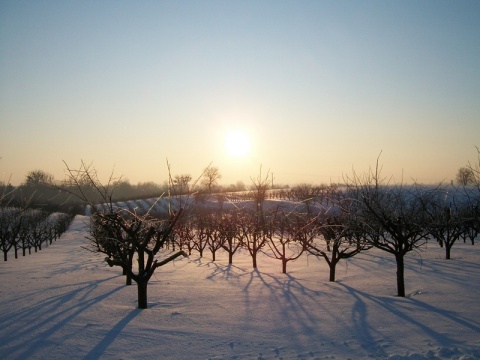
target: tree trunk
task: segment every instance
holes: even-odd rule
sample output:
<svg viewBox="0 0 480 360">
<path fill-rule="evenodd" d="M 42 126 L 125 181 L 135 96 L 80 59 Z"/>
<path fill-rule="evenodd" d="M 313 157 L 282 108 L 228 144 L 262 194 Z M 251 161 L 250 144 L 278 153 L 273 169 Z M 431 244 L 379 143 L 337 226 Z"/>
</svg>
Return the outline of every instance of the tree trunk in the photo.
<svg viewBox="0 0 480 360">
<path fill-rule="evenodd" d="M 132 280 L 130 274 L 126 273 L 127 274 L 123 274 L 126 276 L 126 280 L 125 285 L 132 285 Z"/>
<path fill-rule="evenodd" d="M 287 260 L 284 256 L 282 259 L 282 273 L 286 274 L 287 272 Z"/>
<path fill-rule="evenodd" d="M 229 252 L 229 264 L 233 264 L 233 253 L 231 252 Z"/>
<path fill-rule="evenodd" d="M 138 308 L 141 309 L 146 309 L 148 308 L 147 301 L 147 289 L 148 281 L 140 280 L 137 282 L 138 298 Z"/>
<path fill-rule="evenodd" d="M 446 260 L 447 260 L 451 259 L 451 249 L 453 245 L 453 242 L 452 244 L 448 243 L 445 244 L 446 256 Z"/>
<path fill-rule="evenodd" d="M 255 270 L 257 267 L 257 240 L 255 239 L 252 244 L 252 247 L 250 252 L 252 257 L 253 267 Z"/>
<path fill-rule="evenodd" d="M 404 270 L 404 256 L 401 254 L 396 254 L 395 257 L 396 257 L 397 271 L 397 293 L 399 297 L 405 297 L 405 291 Z"/>
<path fill-rule="evenodd" d="M 329 280 L 331 282 L 335 282 L 336 266 L 339 260 L 338 256 L 339 246 L 339 241 L 335 240 L 333 243 L 332 258 L 330 262 L 328 262 L 329 264 L 330 273 Z"/>
<path fill-rule="evenodd" d="M 126 277 L 126 283 L 125 283 L 127 286 L 132 285 L 132 281 L 130 273 L 128 272 L 126 268 L 124 268 L 123 271 L 123 275 L 127 276 Z M 128 256 L 128 265 L 129 269 L 132 269 L 133 263 L 134 252 L 130 252 Z"/>
<path fill-rule="evenodd" d="M 330 270 L 329 281 L 331 282 L 335 282 L 336 266 L 337 263 L 332 261 L 329 265 Z"/>
</svg>

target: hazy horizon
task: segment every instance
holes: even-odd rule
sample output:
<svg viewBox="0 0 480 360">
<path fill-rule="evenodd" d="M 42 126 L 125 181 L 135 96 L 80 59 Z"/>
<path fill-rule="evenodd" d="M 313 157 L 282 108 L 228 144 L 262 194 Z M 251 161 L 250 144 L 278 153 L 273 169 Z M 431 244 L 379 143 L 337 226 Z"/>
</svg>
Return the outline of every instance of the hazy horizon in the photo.
<svg viewBox="0 0 480 360">
<path fill-rule="evenodd" d="M 429 183 L 454 180 L 459 168 L 477 160 L 476 146 L 480 146 L 480 1 L 412 1 L 392 2 L 370 1 L 211 1 L 37 2 L 0 2 L 0 181 L 20 185 L 28 172 L 39 168 L 62 180 L 65 172 L 64 160 L 71 168 L 79 167 L 81 160 L 92 164 L 105 177 L 113 171 L 134 183 L 151 181 L 161 183 L 168 178 L 167 158 L 173 175 L 190 174 L 196 179 L 210 163 L 220 169 L 222 185 L 242 181 L 248 186 L 262 165 L 263 172 L 272 171 L 276 184 L 320 184 L 341 181 L 343 175 L 365 172 L 375 165 L 379 153 L 384 175 L 397 181 Z"/>
</svg>

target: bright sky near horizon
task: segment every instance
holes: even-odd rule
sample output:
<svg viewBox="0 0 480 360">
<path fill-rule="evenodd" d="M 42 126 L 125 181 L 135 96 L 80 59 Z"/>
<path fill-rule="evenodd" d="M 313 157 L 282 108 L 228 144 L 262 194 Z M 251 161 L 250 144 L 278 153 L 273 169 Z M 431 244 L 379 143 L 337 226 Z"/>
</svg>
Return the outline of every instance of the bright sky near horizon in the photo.
<svg viewBox="0 0 480 360">
<path fill-rule="evenodd" d="M 224 185 L 241 180 L 247 184 L 262 171 L 271 170 L 277 184 L 322 183 L 336 182 L 354 169 L 361 174 L 374 165 L 380 152 L 384 175 L 427 183 L 454 180 L 458 168 L 476 159 L 476 146 L 480 146 L 480 1 L 419 1 L 206 1 L 1 1 L 0 10 L 0 181 L 21 184 L 29 170 L 42 169 L 63 180 L 66 161 L 70 167 L 78 167 L 82 159 L 107 176 L 113 171 L 134 183 L 148 181 L 161 183 L 167 179 L 167 157 L 173 174 L 191 174 L 195 179 L 209 163 L 219 168 Z"/>
</svg>

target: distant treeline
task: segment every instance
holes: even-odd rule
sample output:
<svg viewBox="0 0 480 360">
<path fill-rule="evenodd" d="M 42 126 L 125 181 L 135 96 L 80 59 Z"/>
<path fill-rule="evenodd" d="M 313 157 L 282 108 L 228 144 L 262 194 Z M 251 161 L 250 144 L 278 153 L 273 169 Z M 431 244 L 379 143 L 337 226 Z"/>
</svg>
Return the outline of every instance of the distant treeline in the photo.
<svg viewBox="0 0 480 360">
<path fill-rule="evenodd" d="M 101 195 L 103 191 L 108 194 L 109 200 L 116 202 L 147 199 L 190 194 L 201 201 L 205 196 L 215 194 L 220 197 L 228 197 L 231 201 L 251 199 L 255 186 L 247 186 L 241 181 L 226 186 L 215 184 L 208 188 L 200 184 L 190 185 L 191 177 L 187 175 L 175 176 L 170 183 L 166 181 L 162 184 L 151 182 L 141 182 L 132 185 L 128 180 L 113 181 L 102 189 L 98 189 L 87 179 L 78 185 L 60 181 L 54 179 L 53 175 L 41 170 L 35 170 L 28 173 L 24 182 L 18 186 L 0 183 L 0 207 L 11 206 L 9 207 L 39 209 L 50 212 L 61 212 L 73 214 L 84 214 L 86 203 L 80 198 L 87 198 L 93 203 L 100 203 L 105 202 Z M 270 186 L 265 198 L 297 200 L 304 201 L 309 197 L 318 195 L 331 187 L 326 185 L 317 186 L 309 185 L 301 185 L 290 188 L 286 186 Z"/>
</svg>

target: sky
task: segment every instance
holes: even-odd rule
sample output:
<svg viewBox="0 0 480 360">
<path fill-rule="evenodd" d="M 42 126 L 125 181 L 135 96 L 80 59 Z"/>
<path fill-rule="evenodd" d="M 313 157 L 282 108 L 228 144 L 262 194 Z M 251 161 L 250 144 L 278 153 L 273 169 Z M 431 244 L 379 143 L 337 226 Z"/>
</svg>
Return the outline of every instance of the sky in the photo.
<svg viewBox="0 0 480 360">
<path fill-rule="evenodd" d="M 275 184 L 322 184 L 341 181 L 348 174 L 366 172 L 380 158 L 384 175 L 396 181 L 430 183 L 453 180 L 459 168 L 478 158 L 475 146 L 480 146 L 480 1 L 107 1 L 1 1 L 0 11 L 0 181 L 21 184 L 29 171 L 40 169 L 64 180 L 66 164 L 77 169 L 82 161 L 93 165 L 102 176 L 119 175 L 133 183 L 151 181 L 162 183 L 168 178 L 167 158 L 173 175 L 189 174 L 196 179 L 207 165 L 218 167 L 225 185 L 242 181 L 248 185 L 260 172 L 273 174 Z M 234 138 L 249 142 L 235 151 L 224 141 Z"/>
</svg>

